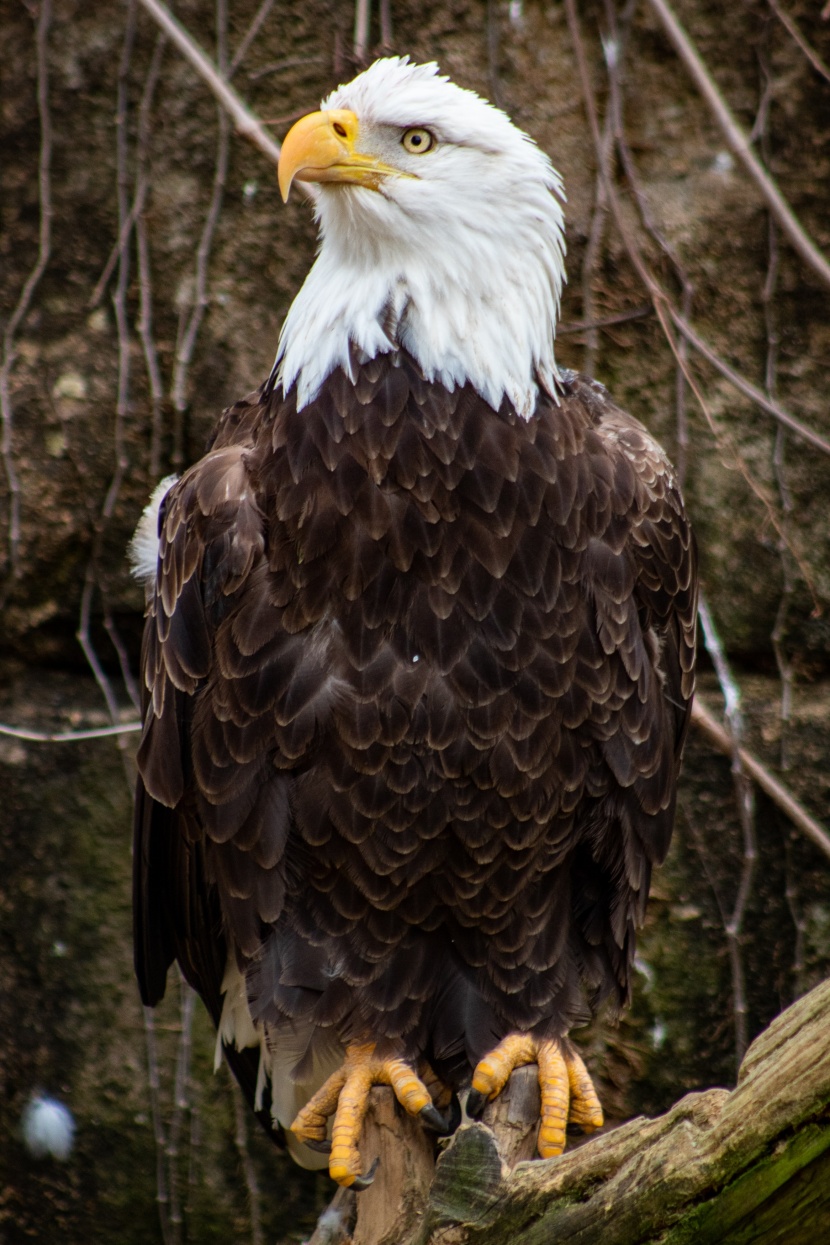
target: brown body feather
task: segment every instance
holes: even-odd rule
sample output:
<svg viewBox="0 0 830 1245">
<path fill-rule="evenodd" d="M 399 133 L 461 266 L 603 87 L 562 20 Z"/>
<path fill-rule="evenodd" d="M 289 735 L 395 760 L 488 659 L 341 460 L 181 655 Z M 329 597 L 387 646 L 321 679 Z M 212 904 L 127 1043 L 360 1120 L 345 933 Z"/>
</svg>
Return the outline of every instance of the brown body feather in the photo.
<svg viewBox="0 0 830 1245">
<path fill-rule="evenodd" d="M 566 373 L 559 405 L 542 394 L 533 419 L 519 419 L 506 404 L 497 414 L 468 386 L 452 393 L 425 381 L 406 353 L 355 364 L 354 381 L 338 370 L 306 408 L 267 388 L 224 413 L 210 449 L 169 494 L 161 520 L 160 568 L 147 622 L 143 657 L 147 699 L 136 821 L 136 937 L 138 975 L 145 1002 L 157 1002 L 173 957 L 217 1018 L 227 950 L 246 973 L 251 1014 L 275 1036 L 289 1023 L 334 1030 L 340 1039 L 388 1037 L 409 1055 L 424 1053 L 458 1085 L 493 1042 L 514 1029 L 561 1036 L 608 992 L 623 1002 L 652 867 L 667 853 L 693 680 L 696 576 L 693 541 L 669 463 L 649 434 L 592 383 Z"/>
</svg>

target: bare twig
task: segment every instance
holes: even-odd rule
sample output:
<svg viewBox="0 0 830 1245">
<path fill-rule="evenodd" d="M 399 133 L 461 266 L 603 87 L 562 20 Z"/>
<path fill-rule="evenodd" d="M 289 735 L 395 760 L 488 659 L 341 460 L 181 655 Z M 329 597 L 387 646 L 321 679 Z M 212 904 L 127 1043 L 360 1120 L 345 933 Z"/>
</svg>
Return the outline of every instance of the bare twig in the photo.
<svg viewBox="0 0 830 1245">
<path fill-rule="evenodd" d="M 37 92 L 40 127 L 40 144 L 38 174 L 40 221 L 37 259 L 26 280 L 5 329 L 3 340 L 2 364 L 0 368 L 0 446 L 9 493 L 8 562 L 9 576 L 2 597 L 3 601 L 19 573 L 19 549 L 21 534 L 21 488 L 14 461 L 13 438 L 13 406 L 11 396 L 11 375 L 17 357 L 16 334 L 28 311 L 33 294 L 50 260 L 51 248 L 51 224 L 53 211 L 51 193 L 52 128 L 49 104 L 48 42 L 52 13 L 51 0 L 41 0 L 36 30 Z"/>
<path fill-rule="evenodd" d="M 825 80 L 830 81 L 830 69 L 804 37 L 798 27 L 792 19 L 780 6 L 776 0 L 768 0 L 770 7 L 776 15 L 810 62 L 813 67 Z"/>
<path fill-rule="evenodd" d="M 760 761 L 745 749 L 740 748 L 741 762 L 747 774 L 813 844 L 830 859 L 830 836 L 820 823 L 809 814 L 784 784 L 774 777 Z M 704 733 L 711 743 L 726 756 L 732 756 L 733 744 L 729 735 L 697 696 L 692 707 L 692 723 Z"/>
<path fill-rule="evenodd" d="M 132 721 L 104 727 L 58 732 L 44 732 L 0 723 L 0 734 L 26 741 L 42 743 L 63 743 L 110 737 L 135 732 L 142 729 L 141 722 Z"/>
<path fill-rule="evenodd" d="M 181 1027 L 175 1076 L 173 1114 L 168 1135 L 166 1151 L 168 1170 L 171 1230 L 174 1244 L 181 1240 L 183 1219 L 178 1190 L 179 1176 L 179 1146 L 183 1122 L 189 1105 L 187 1090 L 190 1068 L 193 1017 L 195 1009 L 196 994 L 180 975 L 181 997 Z"/>
<path fill-rule="evenodd" d="M 763 506 L 770 524 L 783 539 L 784 534 L 773 505 L 765 490 L 756 481 L 731 437 L 718 426 L 706 401 L 686 361 L 682 358 L 669 320 L 683 320 L 672 306 L 666 293 L 654 277 L 627 225 L 613 183 L 609 181 L 606 185 L 606 191 L 617 228 L 634 269 L 648 291 L 665 337 L 678 365 L 683 369 L 684 377 L 695 396 L 716 442 L 736 466 L 748 487 Z M 565 7 L 583 93 L 583 99 L 597 155 L 601 148 L 601 135 L 575 0 L 565 0 Z M 807 567 L 798 562 L 808 588 L 811 583 Z M 691 341 L 692 330 L 686 325 L 687 333 Z M 602 161 L 598 159 L 598 167 L 602 167 Z"/>
<path fill-rule="evenodd" d="M 748 1044 L 746 986 L 741 944 L 743 920 L 751 889 L 757 857 L 757 844 L 754 823 L 754 792 L 746 774 L 742 759 L 743 728 L 740 690 L 732 674 L 705 598 L 701 592 L 699 600 L 699 615 L 705 645 L 713 663 L 725 702 L 725 715 L 731 747 L 732 773 L 743 838 L 743 858 L 737 893 L 731 915 L 724 921 L 732 973 L 736 1060 L 740 1064 Z"/>
<path fill-rule="evenodd" d="M 657 306 L 658 300 L 683 338 L 741 393 L 803 440 L 830 455 L 830 441 L 803 423 L 723 360 L 693 329 L 688 319 L 693 291 L 687 276 L 675 252 L 654 220 L 646 197 L 641 188 L 624 133 L 619 75 L 619 58 L 607 60 L 616 138 L 622 166 L 646 228 L 672 264 L 682 288 L 683 315 L 674 307 L 647 267 L 622 219 L 616 194 L 611 186 L 609 201 L 626 248 L 638 274 L 651 295 L 662 322 L 662 316 Z M 685 346 L 666 334 L 674 353 L 685 385 L 690 383 Z M 594 109 L 592 96 L 584 99 L 589 113 Z M 580 39 L 578 26 L 572 26 L 572 37 Z M 583 77 L 583 90 L 588 80 Z"/>
<path fill-rule="evenodd" d="M 229 65 L 227 76 L 229 82 L 244 59 L 271 11 L 276 0 L 263 0 Z"/>
<path fill-rule="evenodd" d="M 270 63 L 256 70 L 249 71 L 247 75 L 248 80 L 252 82 L 269 75 L 276 74 L 301 65 L 320 64 L 327 62 L 324 56 L 290 56 Z"/>
<path fill-rule="evenodd" d="M 200 1175 L 199 1169 L 202 1146 L 202 1113 L 200 1108 L 201 1086 L 197 1078 L 191 1076 L 188 1081 L 188 1090 L 190 1101 L 190 1124 L 188 1148 L 187 1191 L 185 1202 L 185 1216 L 189 1221 L 194 1211 L 199 1191 Z"/>
<path fill-rule="evenodd" d="M 681 336 L 678 342 L 678 357 L 676 369 L 675 388 L 676 434 L 676 466 L 679 485 L 682 491 L 685 487 L 688 463 L 689 433 L 686 399 L 687 390 L 686 375 L 688 368 L 687 338 Z M 692 310 L 693 292 L 690 284 L 684 277 L 682 295 L 683 316 L 688 320 Z"/>
<path fill-rule="evenodd" d="M 666 311 L 678 330 L 697 351 L 705 358 L 740 392 L 790 430 L 803 441 L 826 454 L 830 454 L 830 441 L 800 421 L 774 400 L 732 368 L 703 341 L 692 327 L 672 305 L 666 301 Z"/>
<path fill-rule="evenodd" d="M 560 322 L 556 327 L 556 336 L 585 333 L 590 330 L 610 327 L 650 316 L 654 311 L 653 305 L 649 303 L 632 310 L 589 322 Z"/>
<path fill-rule="evenodd" d="M 161 473 L 162 408 L 164 390 L 152 322 L 153 312 L 152 275 L 149 236 L 143 210 L 136 214 L 136 235 L 139 289 L 139 312 L 136 326 L 144 357 L 151 403 L 151 433 L 149 463 L 150 479 L 155 481 Z M 160 73 L 167 37 L 159 32 L 141 98 L 136 145 L 136 187 L 133 207 L 143 202 L 149 182 L 146 169 L 153 97 Z"/>
<path fill-rule="evenodd" d="M 503 106 L 500 72 L 500 33 L 499 12 L 497 0 L 487 0 L 486 21 L 489 94 L 493 103 L 500 107 Z"/>
<path fill-rule="evenodd" d="M 788 752 L 789 732 L 794 686 L 794 666 L 787 656 L 785 646 L 786 627 L 793 596 L 795 580 L 787 539 L 778 538 L 778 546 L 782 569 L 782 591 L 771 637 L 773 648 L 781 682 L 781 700 L 779 714 L 781 726 L 780 765 L 783 772 L 789 768 Z M 778 355 L 780 341 L 775 303 L 779 266 L 779 251 L 776 221 L 770 213 L 768 221 L 768 266 L 762 296 L 767 344 L 765 372 L 765 388 L 768 398 L 775 399 Z M 784 533 L 788 535 L 791 523 L 793 504 L 785 473 L 786 429 L 780 424 L 776 432 L 773 456 L 773 470 L 778 487 Z M 757 131 L 765 161 L 770 160 L 769 113 L 768 101 L 773 97 L 774 80 L 764 50 L 759 46 L 757 54 L 763 81 L 762 97 L 753 131 Z"/>
<path fill-rule="evenodd" d="M 380 21 L 381 43 L 384 50 L 391 50 L 393 42 L 393 31 L 391 9 L 391 0 L 380 0 Z"/>
<path fill-rule="evenodd" d="M 122 221 L 117 239 L 114 243 L 97 283 L 87 303 L 87 309 L 91 310 L 97 307 L 103 297 L 107 287 L 122 253 L 129 243 L 129 239 L 138 217 L 143 210 L 145 194 L 148 188 L 146 182 L 141 188 L 141 195 L 137 193 L 129 212 Z"/>
<path fill-rule="evenodd" d="M 805 946 L 807 923 L 800 900 L 798 888 L 793 867 L 791 845 L 788 838 L 785 842 L 786 877 L 785 896 L 795 930 L 795 942 L 793 960 L 793 1001 L 804 993 L 805 985 Z"/>
<path fill-rule="evenodd" d="M 221 211 L 227 174 L 230 142 L 230 129 L 226 113 L 220 106 L 217 110 L 218 126 L 217 148 L 211 199 L 197 250 L 194 288 L 189 315 L 181 319 L 171 389 L 174 417 L 172 466 L 179 473 L 184 466 L 184 449 L 183 438 L 184 416 L 187 406 L 187 381 L 198 335 L 208 303 L 208 269 L 213 238 Z M 216 12 L 218 61 L 221 68 L 226 60 L 227 12 L 225 0 L 217 0 Z"/>
<path fill-rule="evenodd" d="M 90 629 L 92 606 L 105 530 L 112 516 L 128 464 L 126 452 L 124 427 L 128 405 L 130 354 L 126 300 L 129 276 L 129 249 L 124 245 L 118 256 L 118 279 L 113 300 L 118 336 L 118 373 L 114 433 L 115 467 L 100 514 L 96 520 L 91 551 L 85 574 L 81 602 L 77 638 L 106 702 L 112 722 L 117 724 L 120 714 L 117 698 L 93 645 Z M 129 73 L 136 23 L 135 0 L 128 5 L 123 47 L 118 76 L 116 122 L 117 197 L 120 227 L 129 216 L 127 120 Z M 118 740 L 126 775 L 131 785 L 130 761 L 127 742 L 120 732 Z"/>
<path fill-rule="evenodd" d="M 363 65 L 366 60 L 368 46 L 371 15 L 371 0 L 355 0 L 354 42 L 353 47 L 354 59 L 358 65 Z"/>
<path fill-rule="evenodd" d="M 778 549 L 781 561 L 781 596 L 771 638 L 781 683 L 781 698 L 779 718 L 781 724 L 780 769 L 789 769 L 788 745 L 795 679 L 794 664 L 787 658 L 785 646 L 786 625 L 795 588 L 793 565 L 786 540 L 779 538 Z M 771 212 L 767 231 L 768 243 L 767 277 L 762 294 L 764 309 L 764 326 L 767 331 L 767 364 L 764 371 L 764 386 L 769 398 L 774 398 L 780 339 L 775 311 L 775 290 L 778 279 L 779 259 L 778 230 Z M 775 434 L 773 466 L 781 510 L 781 527 L 788 533 L 793 512 L 793 502 L 786 479 L 784 460 L 786 432 L 780 424 Z M 758 59 L 764 80 L 762 98 L 754 128 L 758 133 L 764 158 L 769 164 L 770 148 L 768 120 L 770 110 L 763 103 L 773 97 L 773 76 L 763 51 L 758 49 Z"/>
<path fill-rule="evenodd" d="M 648 0 L 666 33 L 692 77 L 718 123 L 728 144 L 743 164 L 756 184 L 769 208 L 796 251 L 813 271 L 826 285 L 830 286 L 830 263 L 814 244 L 773 180 L 751 149 L 748 138 L 730 111 L 706 66 L 666 0 Z"/>
<path fill-rule="evenodd" d="M 235 1125 L 235 1141 L 248 1193 L 252 1245 L 264 1245 L 264 1236 L 261 1219 L 261 1196 L 255 1169 L 248 1146 L 247 1119 L 246 1107 L 238 1084 L 234 1076 L 229 1076 L 228 1081 L 233 1102 Z"/>
<path fill-rule="evenodd" d="M 138 0 L 206 83 L 233 120 L 237 133 L 249 140 L 274 164 L 279 162 L 280 145 L 269 136 L 255 116 L 245 105 L 223 76 L 189 34 L 159 0 Z"/>
<path fill-rule="evenodd" d="M 172 1245 L 169 1199 L 165 1165 L 165 1158 L 167 1143 L 161 1112 L 158 1055 L 153 1009 L 145 1006 L 143 1012 L 148 1073 L 148 1085 L 156 1152 L 157 1198 L 161 1231 L 164 1245 Z"/>
<path fill-rule="evenodd" d="M 592 326 L 587 331 L 585 344 L 583 368 L 586 374 L 592 377 L 595 373 L 599 340 L 598 331 L 592 324 L 596 319 L 596 309 L 593 286 L 597 268 L 600 261 L 609 208 L 606 187 L 612 177 L 612 157 L 614 140 L 612 111 L 609 106 L 605 119 L 598 156 L 600 162 L 595 181 L 595 194 L 592 221 L 584 254 L 581 275 L 582 299 L 582 310 L 585 321 Z"/>
</svg>

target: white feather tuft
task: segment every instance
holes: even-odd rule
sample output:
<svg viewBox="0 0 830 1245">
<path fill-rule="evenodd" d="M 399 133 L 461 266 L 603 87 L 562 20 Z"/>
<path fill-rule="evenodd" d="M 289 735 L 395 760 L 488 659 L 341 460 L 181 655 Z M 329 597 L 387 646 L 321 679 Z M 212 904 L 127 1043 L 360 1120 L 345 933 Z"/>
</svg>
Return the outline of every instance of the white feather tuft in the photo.
<svg viewBox="0 0 830 1245">
<path fill-rule="evenodd" d="M 128 547 L 128 552 L 131 574 L 137 579 L 147 584 L 154 582 L 157 568 L 159 543 L 159 514 L 163 499 L 179 478 L 175 475 L 169 475 L 158 483 L 152 493 L 149 501 L 142 514 Z"/>
<path fill-rule="evenodd" d="M 234 1047 L 238 1050 L 259 1046 L 264 1050 L 264 1037 L 254 1024 L 248 1006 L 245 980 L 237 965 L 234 953 L 230 950 L 220 991 L 224 995 L 222 1011 L 218 1027 L 214 1057 L 214 1071 L 217 1071 L 222 1061 L 222 1046 Z M 258 1084 L 257 1095 L 261 1102 L 262 1087 Z M 260 1074 L 262 1070 L 261 1057 Z"/>
<path fill-rule="evenodd" d="M 32 1155 L 37 1158 L 51 1157 L 65 1162 L 70 1156 L 74 1140 L 75 1124 L 72 1114 L 61 1102 L 45 1096 L 34 1095 L 27 1104 L 22 1116 L 21 1127 L 24 1143 Z"/>
</svg>

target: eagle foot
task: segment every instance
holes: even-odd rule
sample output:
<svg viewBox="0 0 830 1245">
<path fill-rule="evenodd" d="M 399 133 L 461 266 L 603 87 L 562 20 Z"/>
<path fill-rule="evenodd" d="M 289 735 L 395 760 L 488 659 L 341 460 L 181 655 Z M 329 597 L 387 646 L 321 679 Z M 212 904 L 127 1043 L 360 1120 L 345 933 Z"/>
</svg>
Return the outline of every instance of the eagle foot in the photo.
<svg viewBox="0 0 830 1245">
<path fill-rule="evenodd" d="M 420 1077 L 404 1059 L 377 1057 L 375 1043 L 355 1044 L 347 1046 L 343 1064 L 327 1080 L 299 1113 L 290 1127 L 297 1139 L 316 1150 L 329 1153 L 329 1173 L 338 1184 L 360 1191 L 372 1184 L 378 1164 L 376 1159 L 367 1173 L 362 1173 L 358 1144 L 371 1090 L 374 1085 L 390 1085 L 401 1105 L 413 1116 L 419 1116 L 426 1126 L 440 1133 L 448 1132 L 448 1124 L 437 1105 L 449 1105 L 450 1093 L 424 1061 L 419 1065 Z M 334 1114 L 330 1143 L 327 1139 L 327 1120 Z"/>
<path fill-rule="evenodd" d="M 532 1063 L 537 1063 L 541 1098 L 540 1121 L 537 1148 L 541 1157 L 546 1158 L 561 1154 L 565 1147 L 566 1131 L 579 1130 L 589 1134 L 603 1125 L 602 1108 L 584 1063 L 569 1042 L 535 1038 L 531 1035 L 514 1033 L 507 1036 L 476 1065 L 467 1104 L 467 1113 L 476 1118 L 488 1103 L 502 1091 L 514 1069 Z"/>
</svg>

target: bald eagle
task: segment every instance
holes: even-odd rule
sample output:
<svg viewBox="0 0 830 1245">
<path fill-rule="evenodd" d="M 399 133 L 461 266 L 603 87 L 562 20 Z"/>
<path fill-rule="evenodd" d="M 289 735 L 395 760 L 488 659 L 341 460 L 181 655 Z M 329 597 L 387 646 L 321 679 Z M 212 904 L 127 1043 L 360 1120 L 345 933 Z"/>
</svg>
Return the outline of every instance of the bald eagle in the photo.
<svg viewBox="0 0 830 1245">
<path fill-rule="evenodd" d="M 326 1164 L 336 1182 L 359 1189 L 370 1181 L 358 1146 L 369 1086 L 389 1083 L 403 1106 L 437 1131 L 447 1127 L 447 1104 L 461 1093 L 473 1115 L 503 1088 L 514 1066 L 537 1063 L 541 1090 L 540 1154 L 561 1153 L 567 1125 L 601 1126 L 601 1105 L 569 1035 L 606 996 L 625 1002 L 652 869 L 667 853 L 693 685 L 696 580 L 694 544 L 672 468 L 658 443 L 596 383 L 556 367 L 553 342 L 565 264 L 561 181 L 545 154 L 494 107 L 426 66 L 395 58 L 378 61 L 290 130 L 278 173 L 284 198 L 296 180 L 310 185 L 320 234 L 320 252 L 286 319 L 270 379 L 220 417 L 205 455 L 149 509 L 137 558 L 150 582 L 143 650 L 144 721 L 135 812 L 135 947 L 142 999 L 156 1004 L 173 960 L 205 1001 L 218 1027 L 218 1044 L 265 1124 L 306 1165 Z"/>
</svg>

